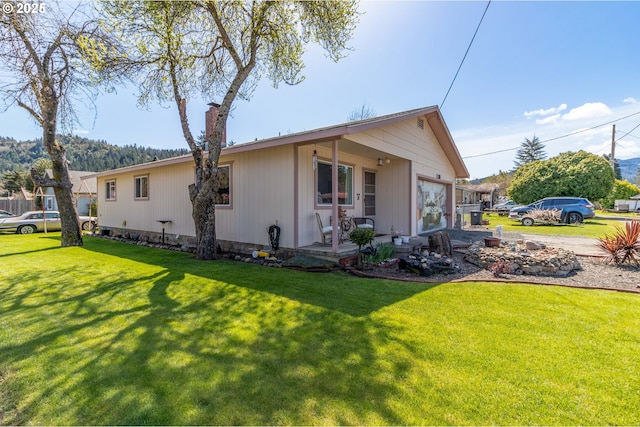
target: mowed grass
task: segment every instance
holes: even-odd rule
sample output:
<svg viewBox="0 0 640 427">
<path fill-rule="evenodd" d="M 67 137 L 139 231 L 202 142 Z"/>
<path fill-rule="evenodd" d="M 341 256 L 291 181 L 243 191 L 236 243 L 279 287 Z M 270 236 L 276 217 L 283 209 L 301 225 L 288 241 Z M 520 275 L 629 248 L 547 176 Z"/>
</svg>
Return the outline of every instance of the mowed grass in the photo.
<svg viewBox="0 0 640 427">
<path fill-rule="evenodd" d="M 317 274 L 267 268 L 229 261 L 199 262 L 187 254 L 145 248 L 87 237 L 82 248 L 61 248 L 55 234 L 30 236 L 0 235 L 0 425 L 350 425 L 636 425 L 640 417 L 640 365 L 640 295 L 516 284 L 480 283 L 421 284 L 357 278 L 343 273 Z"/>
<path fill-rule="evenodd" d="M 489 220 L 488 228 L 494 230 L 497 225 L 502 225 L 504 231 L 509 231 L 530 234 L 559 235 L 568 236 L 578 236 L 594 238 L 604 237 L 615 233 L 616 229 L 616 225 L 624 227 L 624 220 L 598 215 L 591 219 L 586 219 L 582 224 L 565 224 L 545 225 L 537 224 L 533 226 L 524 226 L 521 222 L 510 219 L 506 216 L 501 216 L 496 213 L 484 213 L 483 219 Z M 467 214 L 465 220 L 468 225 L 470 222 L 470 218 Z M 627 219 L 640 219 L 640 217 L 630 217 Z"/>
</svg>

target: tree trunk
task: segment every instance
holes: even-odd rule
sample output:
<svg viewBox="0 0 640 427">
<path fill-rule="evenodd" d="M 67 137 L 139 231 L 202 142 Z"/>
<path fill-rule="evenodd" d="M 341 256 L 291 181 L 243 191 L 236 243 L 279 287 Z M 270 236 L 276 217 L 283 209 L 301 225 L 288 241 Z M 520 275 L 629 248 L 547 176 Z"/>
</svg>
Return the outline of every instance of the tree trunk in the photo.
<svg viewBox="0 0 640 427">
<path fill-rule="evenodd" d="M 215 260 L 217 257 L 217 249 L 215 212 L 214 183 L 214 175 L 210 175 L 204 179 L 198 191 L 195 185 L 190 186 L 190 196 L 192 204 L 192 214 L 194 221 L 196 232 L 196 240 L 197 244 L 196 253 L 196 258 L 200 260 Z"/>
<path fill-rule="evenodd" d="M 447 232 L 436 232 L 428 236 L 429 248 L 430 252 L 435 252 L 439 254 L 447 256 L 451 256 L 452 252 L 452 247 L 451 243 L 450 236 Z"/>
<path fill-rule="evenodd" d="M 66 157 L 66 150 L 55 139 L 56 129 L 57 104 L 53 101 L 51 101 L 52 106 L 48 110 L 43 112 L 43 143 L 51 159 L 53 176 L 51 180 L 43 179 L 32 171 L 32 176 L 36 185 L 49 186 L 53 187 L 61 219 L 61 244 L 63 247 L 72 246 L 83 246 L 81 227 L 79 221 L 71 180 L 68 168 L 68 161 Z"/>
</svg>

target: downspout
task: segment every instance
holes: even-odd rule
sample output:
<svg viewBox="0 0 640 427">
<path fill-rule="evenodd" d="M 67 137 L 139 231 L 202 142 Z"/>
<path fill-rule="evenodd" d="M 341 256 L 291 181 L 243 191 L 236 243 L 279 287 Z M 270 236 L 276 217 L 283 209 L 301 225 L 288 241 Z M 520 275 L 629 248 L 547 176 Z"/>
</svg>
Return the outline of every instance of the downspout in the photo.
<svg viewBox="0 0 640 427">
<path fill-rule="evenodd" d="M 339 227 L 338 206 L 339 202 L 338 191 L 339 187 L 338 178 L 338 140 L 334 140 L 333 143 L 332 166 L 332 252 L 337 253 L 339 249 Z"/>
</svg>

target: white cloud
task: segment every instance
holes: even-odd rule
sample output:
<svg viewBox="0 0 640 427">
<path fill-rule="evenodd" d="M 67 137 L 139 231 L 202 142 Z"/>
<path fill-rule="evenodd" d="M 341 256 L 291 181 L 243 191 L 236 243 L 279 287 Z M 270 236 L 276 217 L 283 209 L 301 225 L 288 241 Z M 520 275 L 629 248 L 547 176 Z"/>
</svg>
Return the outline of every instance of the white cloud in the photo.
<svg viewBox="0 0 640 427">
<path fill-rule="evenodd" d="M 71 133 L 74 135 L 85 135 L 90 134 L 90 132 L 89 130 L 79 129 L 73 129 Z"/>
<path fill-rule="evenodd" d="M 630 104 L 634 104 L 638 102 L 635 98 L 631 97 L 628 97 L 623 100 L 624 103 Z"/>
<path fill-rule="evenodd" d="M 523 140 L 535 134 L 545 145 L 545 149 L 549 158 L 557 155 L 562 152 L 584 150 L 600 155 L 609 153 L 611 144 L 611 119 L 615 119 L 619 129 L 629 130 L 637 125 L 640 101 L 636 105 L 625 103 L 610 108 L 603 103 L 585 104 L 575 108 L 565 114 L 550 115 L 549 117 L 539 117 L 534 121 L 523 117 L 519 119 L 481 127 L 452 130 L 452 134 L 472 178 L 479 178 L 512 168 L 516 152 Z M 640 144 L 635 140 L 619 140 L 616 150 L 616 157 L 624 159 L 640 156 Z M 564 119 L 568 114 L 569 120 Z"/>
<path fill-rule="evenodd" d="M 594 103 L 586 103 L 578 107 L 572 109 L 566 114 L 562 115 L 562 119 L 568 121 L 590 119 L 592 119 L 612 114 L 611 109 L 603 103 L 599 102 Z"/>
<path fill-rule="evenodd" d="M 546 117 L 542 119 L 536 119 L 536 124 L 543 125 L 552 123 L 556 123 L 561 116 L 560 114 L 554 114 L 554 115 Z"/>
<path fill-rule="evenodd" d="M 547 116 L 551 114 L 556 114 L 567 109 L 567 105 L 568 104 L 564 103 L 555 108 L 541 109 L 525 112 L 524 115 L 525 117 L 540 116 Z"/>
</svg>

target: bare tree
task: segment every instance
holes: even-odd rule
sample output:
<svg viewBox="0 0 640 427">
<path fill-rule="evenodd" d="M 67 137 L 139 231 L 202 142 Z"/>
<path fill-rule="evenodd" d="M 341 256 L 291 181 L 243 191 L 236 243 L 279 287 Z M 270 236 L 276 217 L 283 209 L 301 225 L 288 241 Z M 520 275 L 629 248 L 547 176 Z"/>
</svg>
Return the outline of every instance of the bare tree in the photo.
<svg viewBox="0 0 640 427">
<path fill-rule="evenodd" d="M 365 103 L 361 106 L 352 110 L 349 114 L 347 118 L 348 122 L 361 120 L 370 118 L 375 117 L 376 113 L 369 105 Z"/>
<path fill-rule="evenodd" d="M 107 0 L 102 3 L 107 26 L 114 28 L 114 38 L 120 42 L 118 51 L 98 45 L 89 50 L 88 55 L 107 78 L 118 80 L 136 76 L 141 89 L 140 100 L 143 104 L 154 98 L 161 102 L 172 101 L 177 105 L 183 135 L 191 151 L 195 166 L 195 182 L 189 188 L 196 234 L 198 259 L 215 259 L 217 255 L 215 219 L 215 194 L 218 188 L 218 165 L 227 118 L 236 98 L 248 99 L 263 73 L 270 78 L 276 88 L 279 82 L 296 84 L 302 81 L 304 46 L 309 42 L 319 43 L 334 61 L 340 59 L 358 19 L 356 0 L 338 1 L 198 1 L 182 2 L 158 1 L 138 2 Z M 206 144 L 199 144 L 194 137 L 187 120 L 187 99 L 198 95 L 210 99 L 222 99 L 213 132 L 205 136 Z"/>
<path fill-rule="evenodd" d="M 16 14 L 19 2 L 5 2 L 4 12 L 0 16 L 0 71 L 2 78 L 0 93 L 5 108 L 18 106 L 26 110 L 43 129 L 43 144 L 51 159 L 53 176 L 48 178 L 32 170 L 31 175 L 36 185 L 53 187 L 61 215 L 62 225 L 62 246 L 82 246 L 82 236 L 69 173 L 65 149 L 56 139 L 58 124 L 69 126 L 77 121 L 73 103 L 80 98 L 92 101 L 95 97 L 89 77 L 83 72 L 82 62 L 76 42 L 80 36 L 87 38 L 98 28 L 90 23 L 78 8 L 52 2 L 42 3 L 36 13 Z"/>
</svg>

